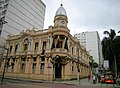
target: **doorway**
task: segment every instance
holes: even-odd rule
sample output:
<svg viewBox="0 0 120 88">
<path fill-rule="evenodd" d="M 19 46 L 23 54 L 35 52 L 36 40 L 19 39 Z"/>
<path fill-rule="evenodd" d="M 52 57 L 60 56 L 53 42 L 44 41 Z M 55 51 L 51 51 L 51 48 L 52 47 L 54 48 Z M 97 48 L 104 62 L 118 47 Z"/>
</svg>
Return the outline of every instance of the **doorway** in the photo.
<svg viewBox="0 0 120 88">
<path fill-rule="evenodd" d="M 61 78 L 62 68 L 62 64 L 58 62 L 56 63 L 55 64 L 55 78 Z"/>
</svg>

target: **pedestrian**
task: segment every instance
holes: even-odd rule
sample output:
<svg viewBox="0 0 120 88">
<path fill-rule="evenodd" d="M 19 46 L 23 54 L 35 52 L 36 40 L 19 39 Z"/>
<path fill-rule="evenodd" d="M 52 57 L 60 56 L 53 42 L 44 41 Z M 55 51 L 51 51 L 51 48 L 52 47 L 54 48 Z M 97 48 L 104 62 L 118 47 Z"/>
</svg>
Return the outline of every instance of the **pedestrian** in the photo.
<svg viewBox="0 0 120 88">
<path fill-rule="evenodd" d="M 96 82 L 96 77 L 94 73 L 93 75 L 93 84 L 97 83 Z"/>
<path fill-rule="evenodd" d="M 100 82 L 101 76 L 99 72 L 98 75 L 98 82 Z"/>
<path fill-rule="evenodd" d="M 89 73 L 88 77 L 88 81 L 90 81 L 91 75 Z"/>
</svg>

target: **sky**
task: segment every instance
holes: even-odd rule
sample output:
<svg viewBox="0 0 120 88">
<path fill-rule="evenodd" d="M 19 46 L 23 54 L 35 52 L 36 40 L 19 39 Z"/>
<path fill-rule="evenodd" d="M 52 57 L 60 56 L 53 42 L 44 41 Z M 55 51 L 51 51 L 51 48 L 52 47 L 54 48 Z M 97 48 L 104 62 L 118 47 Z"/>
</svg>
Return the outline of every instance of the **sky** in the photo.
<svg viewBox="0 0 120 88">
<path fill-rule="evenodd" d="M 41 0 L 45 3 L 46 7 L 45 20 L 44 29 L 45 29 L 49 28 L 47 27 L 53 25 L 53 22 L 55 14 L 57 10 L 60 6 L 60 5 L 62 1 L 63 6 L 67 13 L 68 21 L 68 29 L 69 29 L 71 34 L 74 35 L 75 33 L 79 33 L 89 31 L 98 31 L 99 34 L 101 39 L 102 40 L 105 35 L 104 36 L 103 31 L 110 31 L 110 28 L 115 30 L 116 32 L 117 33 L 120 29 L 120 0 Z"/>
</svg>

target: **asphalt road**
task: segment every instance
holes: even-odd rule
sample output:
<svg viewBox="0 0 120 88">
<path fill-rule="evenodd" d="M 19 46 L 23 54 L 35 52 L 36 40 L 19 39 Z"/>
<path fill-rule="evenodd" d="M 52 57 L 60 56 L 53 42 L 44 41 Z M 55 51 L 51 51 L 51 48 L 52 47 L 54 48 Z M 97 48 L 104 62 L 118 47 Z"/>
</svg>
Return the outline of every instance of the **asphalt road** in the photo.
<svg viewBox="0 0 120 88">
<path fill-rule="evenodd" d="M 78 85 L 80 86 L 76 85 L 68 85 L 64 84 L 50 83 L 26 83 L 28 84 L 24 83 L 21 84 L 17 83 L 5 83 L 7 84 L 0 85 L 0 88 L 111 88 L 113 87 L 105 86 L 107 87 L 103 86 L 82 86 Z"/>
<path fill-rule="evenodd" d="M 82 81 L 80 85 L 78 84 L 74 84 L 73 82 L 75 81 L 71 81 L 71 83 L 67 84 L 68 83 L 58 82 L 53 82 L 55 83 L 49 82 L 42 82 L 38 81 L 28 80 L 14 79 L 6 78 L 8 79 L 4 79 L 4 84 L 2 85 L 0 85 L 0 88 L 114 88 L 111 86 L 104 85 L 106 86 L 94 85 L 95 84 L 90 85 L 86 82 L 89 82 L 87 80 L 83 80 L 83 84 Z M 88 85 L 83 85 L 85 83 Z"/>
</svg>

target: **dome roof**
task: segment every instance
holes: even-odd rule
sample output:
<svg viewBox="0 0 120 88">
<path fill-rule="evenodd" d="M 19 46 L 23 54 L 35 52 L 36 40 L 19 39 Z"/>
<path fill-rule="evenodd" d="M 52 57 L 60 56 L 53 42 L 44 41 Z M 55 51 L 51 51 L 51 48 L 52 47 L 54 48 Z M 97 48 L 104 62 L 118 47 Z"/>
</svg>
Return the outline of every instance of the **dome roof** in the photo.
<svg viewBox="0 0 120 88">
<path fill-rule="evenodd" d="M 61 8 L 60 6 L 56 12 L 55 16 L 59 15 L 63 15 L 67 16 L 67 15 L 66 11 L 63 7 L 61 3 Z"/>
</svg>

